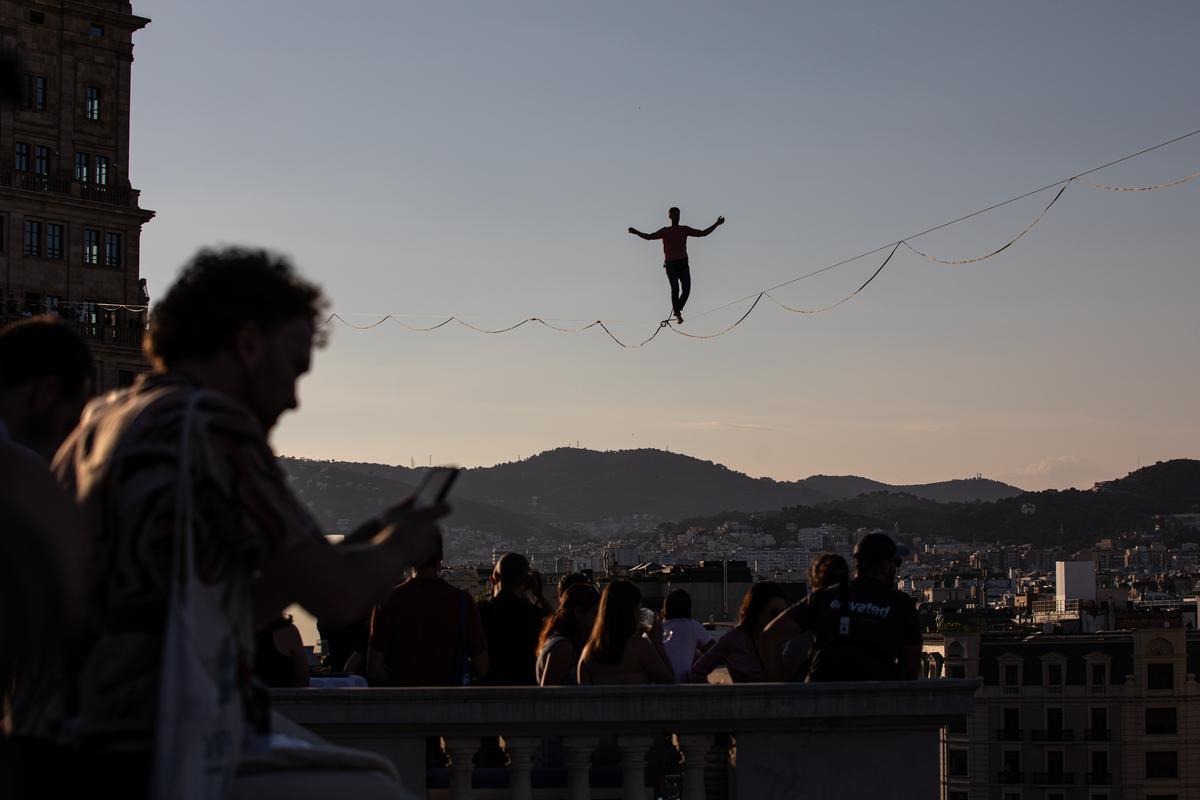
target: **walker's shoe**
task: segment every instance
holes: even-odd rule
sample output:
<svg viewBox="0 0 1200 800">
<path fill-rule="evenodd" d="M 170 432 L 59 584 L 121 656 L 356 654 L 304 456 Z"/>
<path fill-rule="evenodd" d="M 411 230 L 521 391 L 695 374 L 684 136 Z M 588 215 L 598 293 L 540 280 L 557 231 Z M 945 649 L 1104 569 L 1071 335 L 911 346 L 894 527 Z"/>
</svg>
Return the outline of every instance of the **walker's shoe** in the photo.
<svg viewBox="0 0 1200 800">
<path fill-rule="evenodd" d="M 675 319 L 677 324 L 683 324 L 683 319 L 680 313 L 676 311 L 675 315 Z"/>
</svg>

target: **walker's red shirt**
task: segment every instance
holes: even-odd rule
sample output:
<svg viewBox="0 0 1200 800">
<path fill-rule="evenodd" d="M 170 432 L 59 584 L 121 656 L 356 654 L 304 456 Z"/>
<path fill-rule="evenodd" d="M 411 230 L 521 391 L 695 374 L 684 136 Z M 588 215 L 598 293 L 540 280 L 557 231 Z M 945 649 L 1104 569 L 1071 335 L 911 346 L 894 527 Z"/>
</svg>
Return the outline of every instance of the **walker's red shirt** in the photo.
<svg viewBox="0 0 1200 800">
<path fill-rule="evenodd" d="M 682 260 L 688 258 L 686 246 L 687 236 L 700 236 L 700 231 L 687 226 L 670 226 L 662 228 L 654 234 L 654 238 L 662 239 L 664 252 L 664 261 L 669 262 Z"/>
</svg>

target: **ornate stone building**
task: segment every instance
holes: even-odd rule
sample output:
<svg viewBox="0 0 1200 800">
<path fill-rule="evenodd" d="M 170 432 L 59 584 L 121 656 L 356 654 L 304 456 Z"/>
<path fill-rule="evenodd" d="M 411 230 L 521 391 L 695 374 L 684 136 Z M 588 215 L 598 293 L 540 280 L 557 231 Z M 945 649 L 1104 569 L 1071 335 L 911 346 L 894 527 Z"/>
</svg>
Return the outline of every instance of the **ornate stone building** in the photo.
<svg viewBox="0 0 1200 800">
<path fill-rule="evenodd" d="M 19 57 L 21 93 L 18 103 L 0 109 L 0 305 L 4 320 L 51 312 L 74 325 L 92 346 L 97 365 L 97 390 L 105 390 L 130 383 L 136 373 L 148 369 L 140 348 L 145 322 L 146 291 L 140 282 L 139 245 L 141 228 L 155 213 L 139 206 L 139 193 L 129 182 L 130 99 L 133 34 L 150 21 L 132 14 L 131 3 L 120 0 L 0 0 L 0 46 Z"/>
</svg>

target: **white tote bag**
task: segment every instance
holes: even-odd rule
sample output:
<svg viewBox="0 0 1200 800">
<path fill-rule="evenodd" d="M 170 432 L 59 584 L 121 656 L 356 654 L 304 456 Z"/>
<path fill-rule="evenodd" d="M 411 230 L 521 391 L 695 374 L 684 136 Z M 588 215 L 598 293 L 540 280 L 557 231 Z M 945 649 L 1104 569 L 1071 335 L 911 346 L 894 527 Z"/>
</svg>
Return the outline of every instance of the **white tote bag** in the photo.
<svg viewBox="0 0 1200 800">
<path fill-rule="evenodd" d="M 189 396 L 182 427 L 176 493 L 174 555 L 166 620 L 158 701 L 155 754 L 150 796 L 155 800 L 220 800 L 231 779 L 241 751 L 244 718 L 236 671 L 237 650 L 229 620 L 221 603 L 222 585 L 207 586 L 198 579 L 195 562 L 193 497 L 191 472 L 196 408 L 205 393 L 196 391 Z"/>
</svg>

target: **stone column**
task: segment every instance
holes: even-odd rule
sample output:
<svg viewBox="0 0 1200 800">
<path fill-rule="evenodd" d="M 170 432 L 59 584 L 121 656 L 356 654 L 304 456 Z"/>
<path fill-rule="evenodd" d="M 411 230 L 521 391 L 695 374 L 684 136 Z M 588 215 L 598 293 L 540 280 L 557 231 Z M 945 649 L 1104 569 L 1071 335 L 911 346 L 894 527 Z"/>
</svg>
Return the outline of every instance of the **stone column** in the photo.
<svg viewBox="0 0 1200 800">
<path fill-rule="evenodd" d="M 470 800 L 472 789 L 473 758 L 479 746 L 480 740 L 478 736 L 471 737 L 454 737 L 445 739 L 445 748 L 450 758 L 449 792 L 451 800 Z"/>
<path fill-rule="evenodd" d="M 568 736 L 563 738 L 564 754 L 564 764 L 567 770 L 567 800 L 589 800 L 591 794 L 589 782 L 591 761 L 599 740 L 599 736 Z"/>
<path fill-rule="evenodd" d="M 539 739 L 535 737 L 504 737 L 504 743 L 510 762 L 509 786 L 511 800 L 533 800 L 532 783 L 532 761 L 540 743 Z"/>
<path fill-rule="evenodd" d="M 645 800 L 645 778 L 646 756 L 654 741 L 654 737 L 645 735 L 618 735 L 618 744 L 621 754 L 621 763 L 623 774 L 623 787 L 622 796 L 623 800 Z"/>
<path fill-rule="evenodd" d="M 685 734 L 677 736 L 678 746 L 684 757 L 683 770 L 683 800 L 706 800 L 705 779 L 705 771 L 708 753 L 713 748 L 714 738 L 711 734 Z"/>
</svg>

